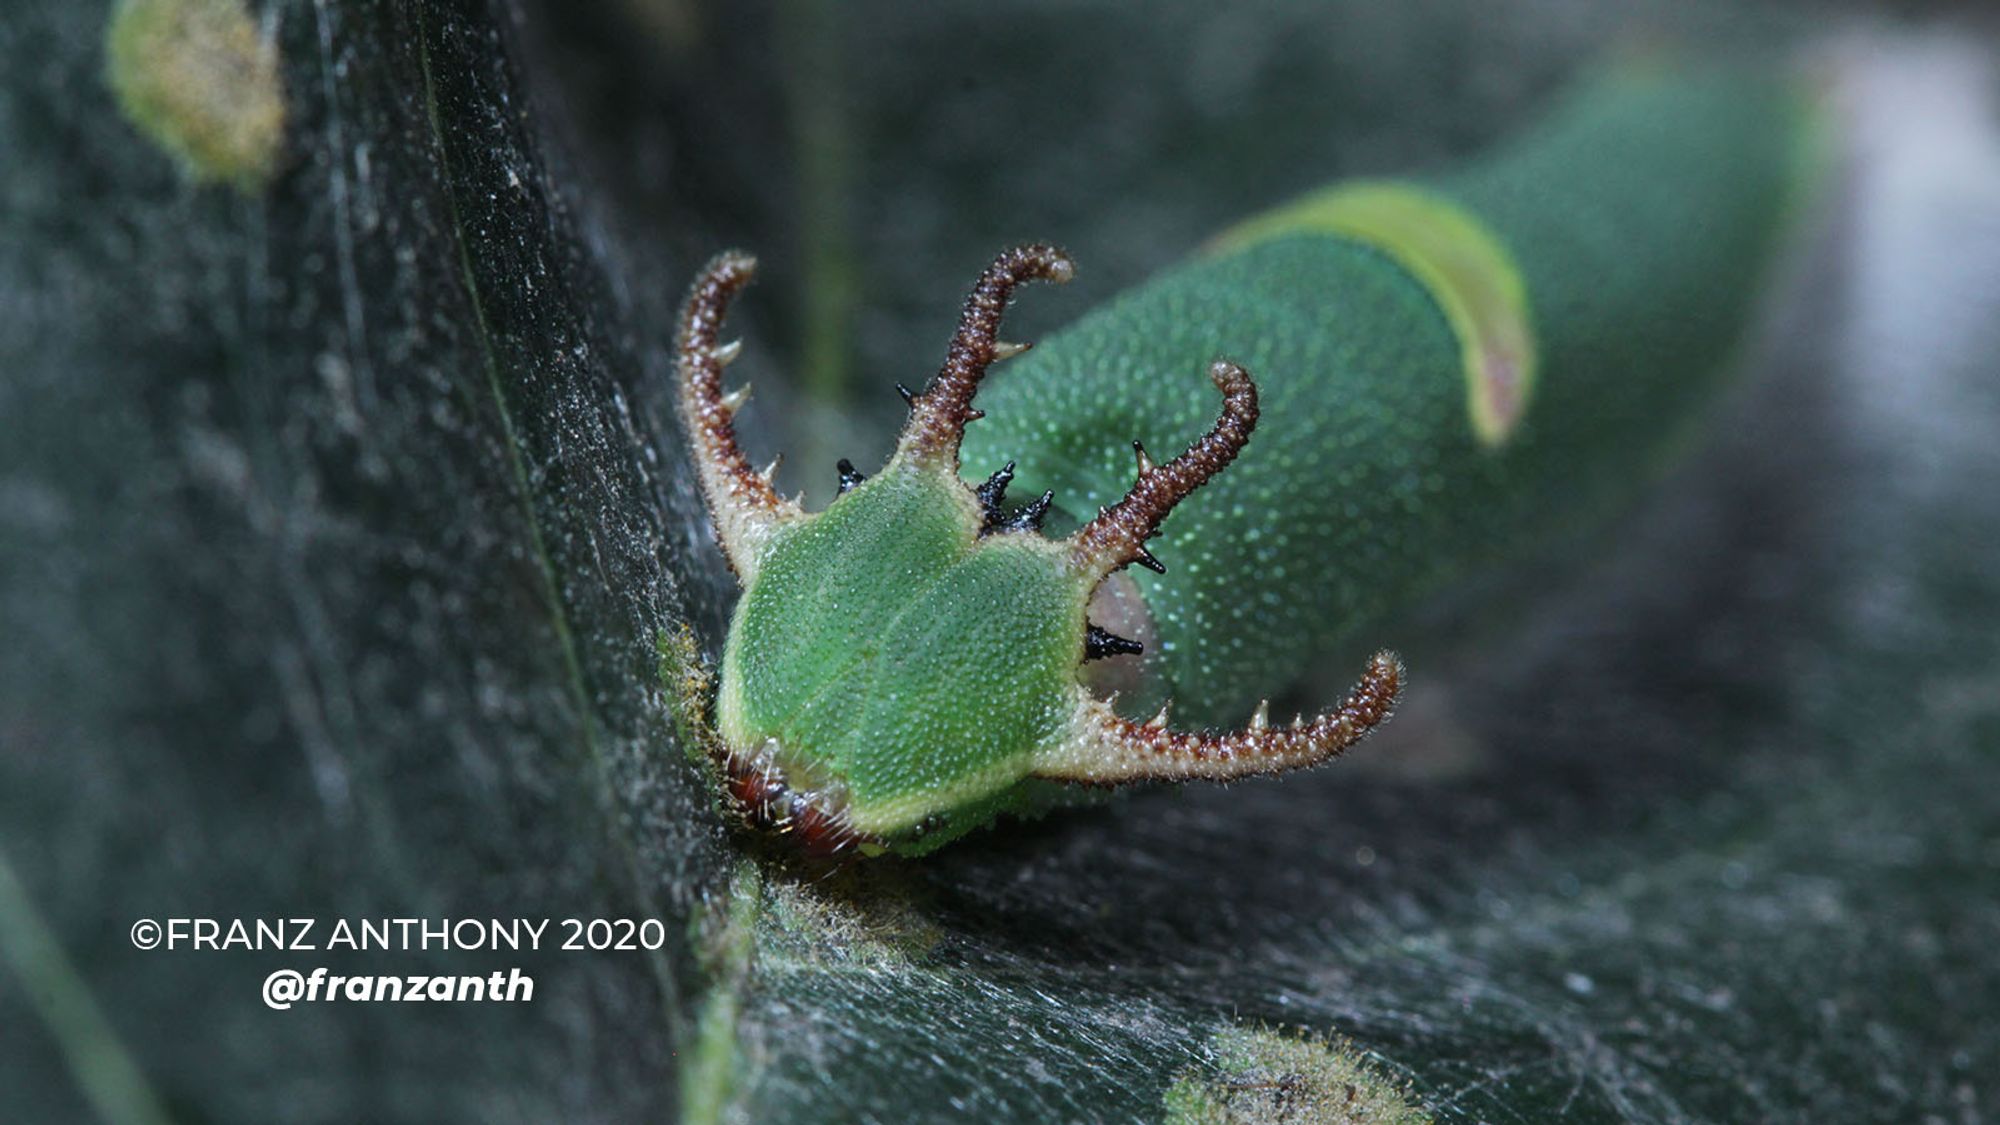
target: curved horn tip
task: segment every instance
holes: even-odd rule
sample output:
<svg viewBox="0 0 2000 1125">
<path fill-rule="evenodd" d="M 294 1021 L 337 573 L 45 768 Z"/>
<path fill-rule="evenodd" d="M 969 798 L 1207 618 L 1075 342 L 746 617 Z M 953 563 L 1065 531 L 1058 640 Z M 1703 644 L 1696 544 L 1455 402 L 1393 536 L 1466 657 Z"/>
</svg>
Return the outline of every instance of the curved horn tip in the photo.
<svg viewBox="0 0 2000 1125">
<path fill-rule="evenodd" d="M 1073 278 L 1076 267 L 1074 259 L 1061 247 L 1051 243 L 1029 242 L 1013 246 L 997 254 L 992 267 L 1011 273 L 1019 271 L 1059 284 L 1068 282 Z"/>
<path fill-rule="evenodd" d="M 1407 667 L 1399 654 L 1390 650 L 1382 650 L 1372 659 L 1371 664 L 1381 667 L 1389 675 L 1393 677 L 1399 688 L 1407 684 Z"/>
<path fill-rule="evenodd" d="M 955 472 L 965 425 L 984 414 L 972 407 L 973 397 L 992 363 L 1024 351 L 1026 346 L 999 340 L 998 330 L 1014 290 L 1024 282 L 1041 280 L 1064 283 L 1074 275 L 1074 262 L 1060 249 L 1044 244 L 1026 244 L 1002 252 L 984 269 L 964 304 L 943 365 L 921 392 L 914 394 L 899 386 L 912 411 L 898 442 L 898 456 L 907 454 L 921 462 L 943 464 Z"/>
<path fill-rule="evenodd" d="M 732 291 L 742 288 L 754 277 L 759 262 L 755 256 L 745 251 L 734 249 L 726 249 L 712 256 L 703 266 L 697 275 L 697 286 L 719 284 Z"/>
<path fill-rule="evenodd" d="M 1134 561 L 1160 572 L 1164 570 L 1143 545 L 1158 532 L 1161 522 L 1183 499 L 1228 467 L 1248 442 L 1261 416 L 1255 381 L 1242 366 L 1223 358 L 1210 363 L 1209 376 L 1223 395 L 1218 418 L 1209 431 L 1165 465 L 1156 465 L 1139 441 L 1132 443 L 1139 468 L 1137 479 L 1123 498 L 1099 514 L 1070 537 L 1073 563 L 1088 576 L 1100 577 Z"/>
<path fill-rule="evenodd" d="M 780 497 L 772 488 L 770 476 L 755 472 L 737 442 L 732 420 L 750 396 L 747 384 L 730 393 L 722 388 L 723 369 L 743 351 L 740 340 L 718 341 L 718 331 L 734 299 L 749 281 L 757 265 L 753 255 L 734 249 L 715 254 L 704 266 L 681 307 L 675 342 L 678 396 L 682 424 L 693 451 L 703 496 L 719 541 L 739 578 L 747 584 L 755 575 L 762 546 L 780 524 L 806 516 L 797 502 Z"/>
<path fill-rule="evenodd" d="M 1356 697 L 1366 692 L 1368 699 L 1354 701 L 1373 705 L 1372 709 L 1379 713 L 1367 718 L 1370 726 L 1378 724 L 1390 715 L 1408 682 L 1407 667 L 1396 652 L 1385 649 L 1377 652 L 1370 659 L 1355 690 Z"/>
<path fill-rule="evenodd" d="M 1217 358 L 1211 362 L 1209 369 L 1211 381 L 1220 389 L 1227 391 L 1240 387 L 1255 392 L 1255 383 L 1245 368 L 1229 359 Z"/>
<path fill-rule="evenodd" d="M 726 270 L 733 273 L 748 274 L 754 273 L 758 266 L 758 260 L 755 255 L 747 251 L 732 248 L 723 250 L 712 257 L 706 269 L 712 271 Z"/>
<path fill-rule="evenodd" d="M 725 250 L 713 256 L 700 270 L 680 309 L 680 326 L 675 343 L 683 359 L 723 366 L 732 361 L 740 349 L 740 340 L 717 344 L 716 337 L 720 325 L 734 299 L 750 281 L 757 267 L 754 256 L 739 250 Z"/>
<path fill-rule="evenodd" d="M 1383 649 L 1374 654 L 1369 661 L 1369 671 L 1378 672 L 1393 680 L 1399 688 L 1404 685 L 1407 679 L 1407 667 L 1398 654 L 1394 650 Z"/>
<path fill-rule="evenodd" d="M 981 275 L 979 289 L 995 284 L 1007 289 L 1028 281 L 1044 281 L 1056 284 L 1066 284 L 1075 278 L 1076 262 L 1060 247 L 1044 243 L 1026 243 L 999 252 Z M 995 340 L 996 348 L 1001 349 L 1030 346 L 1008 344 Z M 996 358 L 1007 358 L 1004 353 Z"/>
</svg>

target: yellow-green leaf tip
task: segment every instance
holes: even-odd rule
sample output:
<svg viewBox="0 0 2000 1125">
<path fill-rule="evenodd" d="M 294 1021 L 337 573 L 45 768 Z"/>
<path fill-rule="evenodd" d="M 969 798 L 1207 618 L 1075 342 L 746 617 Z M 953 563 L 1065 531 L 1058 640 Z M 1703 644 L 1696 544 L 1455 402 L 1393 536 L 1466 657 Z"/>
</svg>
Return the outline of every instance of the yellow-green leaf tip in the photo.
<svg viewBox="0 0 2000 1125">
<path fill-rule="evenodd" d="M 264 37 L 240 0 L 120 0 L 107 29 L 107 78 L 126 116 L 136 127 L 173 156 L 195 182 L 229 182 L 248 194 L 261 190 L 276 169 L 282 148 L 286 110 L 275 45 Z"/>
</svg>

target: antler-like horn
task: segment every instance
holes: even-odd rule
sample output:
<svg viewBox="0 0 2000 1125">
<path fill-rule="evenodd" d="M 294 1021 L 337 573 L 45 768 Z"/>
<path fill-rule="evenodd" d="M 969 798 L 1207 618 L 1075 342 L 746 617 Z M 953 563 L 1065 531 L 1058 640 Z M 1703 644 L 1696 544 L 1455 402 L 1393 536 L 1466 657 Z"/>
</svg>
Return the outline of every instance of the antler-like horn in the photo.
<svg viewBox="0 0 2000 1125">
<path fill-rule="evenodd" d="M 899 442 L 899 453 L 917 461 L 941 464 L 954 473 L 958 467 L 958 452 L 967 420 L 976 415 L 969 405 L 989 366 L 996 360 L 1021 353 L 1026 345 L 1003 343 L 997 337 L 1000 320 L 1013 290 L 1024 281 L 1039 280 L 1066 283 L 1074 274 L 1074 263 L 1061 249 L 1033 243 L 1003 252 L 983 273 L 965 303 L 960 323 L 941 370 L 922 393 L 911 396 L 911 413 Z"/>
<path fill-rule="evenodd" d="M 1257 388 L 1244 368 L 1225 360 L 1216 360 L 1210 367 L 1210 377 L 1223 396 L 1222 410 L 1213 428 L 1184 452 L 1163 465 L 1154 465 L 1141 447 L 1138 451 L 1139 470 L 1135 482 L 1124 498 L 1100 513 L 1070 538 L 1072 564 L 1095 581 L 1134 561 L 1161 570 L 1143 544 L 1156 533 L 1162 520 L 1181 501 L 1232 462 L 1248 440 L 1257 423 L 1259 414 Z"/>
<path fill-rule="evenodd" d="M 749 282 L 755 269 L 755 258 L 737 251 L 726 251 L 713 258 L 700 273 L 683 306 L 676 339 L 680 410 L 690 443 L 695 449 L 700 482 L 721 545 L 737 574 L 746 584 L 754 572 L 761 547 L 782 522 L 804 516 L 803 510 L 774 491 L 769 476 L 756 471 L 742 452 L 733 429 L 733 416 L 747 399 L 747 387 L 726 396 L 722 390 L 722 369 L 740 353 L 740 341 L 718 344 L 719 326 L 731 301 Z"/>
<path fill-rule="evenodd" d="M 1317 765 L 1340 755 L 1388 717 L 1405 681 L 1404 667 L 1395 654 L 1384 651 L 1374 656 L 1345 702 L 1308 723 L 1295 720 L 1291 727 L 1269 727 L 1263 705 L 1249 727 L 1224 734 L 1174 731 L 1161 722 L 1136 722 L 1118 716 L 1107 702 L 1094 698 L 1080 686 L 1067 737 L 1038 760 L 1035 775 L 1052 780 L 1111 785 L 1143 781 L 1226 780 Z"/>
</svg>

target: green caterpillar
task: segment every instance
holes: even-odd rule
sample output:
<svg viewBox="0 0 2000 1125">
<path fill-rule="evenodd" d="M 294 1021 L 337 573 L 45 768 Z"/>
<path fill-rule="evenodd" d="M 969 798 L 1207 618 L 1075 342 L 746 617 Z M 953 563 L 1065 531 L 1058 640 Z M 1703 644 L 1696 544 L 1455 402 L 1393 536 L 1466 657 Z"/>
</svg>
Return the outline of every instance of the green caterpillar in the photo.
<svg viewBox="0 0 2000 1125">
<path fill-rule="evenodd" d="M 1246 727 L 1220 733 L 1123 717 L 1079 676 L 1087 660 L 1138 655 L 1133 693 L 1202 725 L 1245 713 L 1304 666 L 1449 579 L 1616 508 L 1668 457 L 1713 395 L 1811 171 L 1819 110 L 1795 77 L 1761 71 L 1633 74 L 1586 89 L 1540 127 L 1491 157 L 1434 180 L 1337 186 L 1235 228 L 1198 257 L 1107 304 L 1011 365 L 975 410 L 971 401 L 990 365 L 1026 350 L 998 339 L 999 318 L 1014 288 L 1027 280 L 1067 281 L 1074 267 L 1060 250 L 1034 245 L 1003 253 L 977 282 L 939 375 L 918 395 L 889 465 L 867 479 L 843 461 L 839 497 L 819 514 L 778 496 L 738 449 L 730 422 L 744 394 L 724 395 L 719 321 L 753 267 L 740 253 L 715 258 L 692 289 L 679 328 L 680 405 L 720 541 L 744 588 L 727 640 L 717 701 L 717 751 L 729 799 L 746 821 L 822 854 L 924 853 L 1006 812 L 1034 813 L 1086 786 L 1238 777 L 1310 766 L 1337 756 L 1389 715 L 1405 677 L 1394 654 L 1377 653 L 1346 700 L 1315 718 L 1274 726 L 1260 704 Z M 1079 527 L 1060 539 L 1041 532 L 1055 505 Z M 1136 439 L 1186 452 L 1155 464 Z M 1010 509 L 1008 487 L 1040 498 Z M 1199 392 L 1204 367 L 1221 399 Z"/>
</svg>

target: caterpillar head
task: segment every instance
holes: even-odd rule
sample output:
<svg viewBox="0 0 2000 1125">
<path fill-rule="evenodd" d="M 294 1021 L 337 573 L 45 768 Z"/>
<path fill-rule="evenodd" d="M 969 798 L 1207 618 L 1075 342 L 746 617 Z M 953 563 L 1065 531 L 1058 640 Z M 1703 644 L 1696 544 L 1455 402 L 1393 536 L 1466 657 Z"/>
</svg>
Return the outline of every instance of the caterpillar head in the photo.
<svg viewBox="0 0 2000 1125">
<path fill-rule="evenodd" d="M 1209 370 L 1223 403 L 1214 427 L 1179 456 L 1156 465 L 1136 442 L 1138 475 L 1128 495 L 1065 538 L 1040 532 L 1050 495 L 1011 509 L 1004 496 L 1012 464 L 975 487 L 960 480 L 959 447 L 979 382 L 992 364 L 1026 348 L 998 340 L 999 319 L 1015 287 L 1028 280 L 1067 281 L 1074 263 L 1058 249 L 1033 244 L 1005 252 L 979 277 L 940 371 L 921 393 L 903 392 L 911 411 L 892 458 L 871 477 L 840 463 L 840 495 L 817 514 L 774 492 L 769 473 L 753 471 L 736 442 L 731 422 L 747 392 L 723 393 L 721 372 L 740 349 L 717 336 L 727 304 L 748 283 L 755 263 L 746 255 L 725 252 L 706 266 L 685 304 L 677 342 L 680 407 L 718 538 L 744 589 L 727 639 L 717 703 L 718 755 L 730 801 L 748 823 L 829 855 L 927 851 L 1007 811 L 1028 811 L 1059 799 L 1062 786 L 1246 776 L 1312 765 L 1336 756 L 1387 716 L 1402 682 L 1402 667 L 1392 654 L 1378 654 L 1343 705 L 1312 720 L 1273 728 L 1262 708 L 1247 729 L 1223 733 L 1174 731 L 1164 711 L 1147 723 L 1122 718 L 1078 679 L 1085 661 L 1140 648 L 1089 623 L 1090 598 L 1108 576 L 1133 563 L 1162 569 L 1144 546 L 1170 510 L 1238 456 L 1258 422 L 1257 389 L 1248 372 L 1220 359 Z"/>
</svg>

